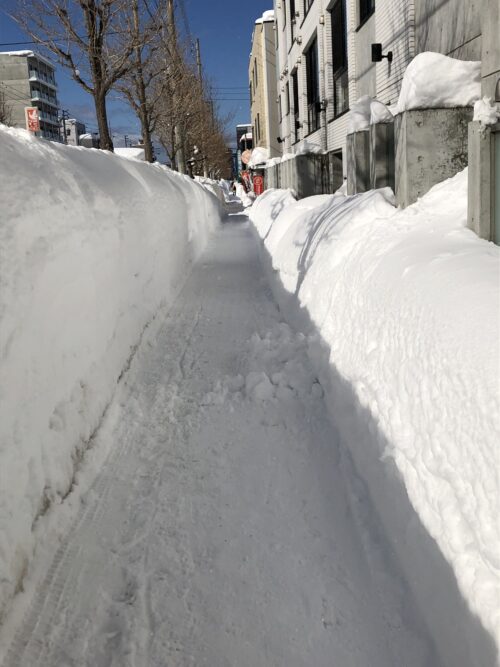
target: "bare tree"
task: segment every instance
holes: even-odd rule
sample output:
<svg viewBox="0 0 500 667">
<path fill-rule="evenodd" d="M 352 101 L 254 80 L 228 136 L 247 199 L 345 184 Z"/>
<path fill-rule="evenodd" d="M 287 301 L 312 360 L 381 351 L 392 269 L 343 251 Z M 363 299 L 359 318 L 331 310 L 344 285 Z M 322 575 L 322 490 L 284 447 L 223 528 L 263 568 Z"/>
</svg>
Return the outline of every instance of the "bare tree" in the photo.
<svg viewBox="0 0 500 667">
<path fill-rule="evenodd" d="M 73 79 L 86 91 L 93 96 L 102 149 L 113 150 L 113 144 L 108 125 L 106 102 L 106 96 L 114 85 L 136 65 L 131 57 L 136 47 L 136 35 L 129 31 L 131 6 L 130 0 L 18 0 L 18 9 L 13 18 L 32 36 L 33 40 L 53 53 L 64 67 L 68 68 Z"/>
<path fill-rule="evenodd" d="M 154 156 L 152 140 L 152 135 L 155 129 L 158 115 L 158 101 L 163 92 L 162 86 L 155 85 L 158 77 L 166 71 L 167 65 L 164 55 L 164 44 L 158 30 L 162 25 L 160 4 L 154 13 L 145 2 L 142 9 L 146 11 L 141 13 L 138 0 L 131 0 L 132 9 L 131 24 L 128 31 L 133 37 L 135 45 L 131 58 L 133 66 L 115 86 L 124 97 L 136 114 L 140 122 L 146 161 L 153 162 Z M 144 12 L 147 16 L 144 22 Z"/>
<path fill-rule="evenodd" d="M 12 110 L 7 103 L 6 98 L 4 91 L 0 87 L 0 123 L 6 125 L 10 125 L 12 121 Z"/>
</svg>

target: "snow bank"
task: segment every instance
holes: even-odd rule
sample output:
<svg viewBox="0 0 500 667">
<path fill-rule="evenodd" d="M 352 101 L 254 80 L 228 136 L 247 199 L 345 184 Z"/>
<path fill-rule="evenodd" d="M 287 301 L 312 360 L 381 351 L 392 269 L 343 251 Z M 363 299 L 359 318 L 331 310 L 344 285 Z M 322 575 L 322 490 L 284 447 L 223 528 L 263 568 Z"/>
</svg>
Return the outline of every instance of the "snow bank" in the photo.
<svg viewBox="0 0 500 667">
<path fill-rule="evenodd" d="M 39 517 L 70 490 L 74 473 L 111 398 L 119 378 L 143 332 L 162 305 L 169 305 L 185 278 L 190 264 L 200 254 L 221 216 L 218 201 L 196 183 L 165 168 L 124 159 L 102 151 L 67 147 L 33 138 L 26 131 L 0 127 L 0 284 L 0 612 L 17 587 L 35 546 L 33 527 Z"/>
<path fill-rule="evenodd" d="M 367 485 L 446 664 L 480 667 L 494 663 L 491 636 L 500 647 L 500 563 L 498 451 L 500 439 L 499 351 L 500 251 L 465 228 L 467 213 L 467 178 L 466 171 L 432 189 L 418 203 L 402 211 L 395 210 L 392 192 L 388 188 L 352 197 L 328 196 L 294 201 L 289 192 L 276 190 L 264 193 L 255 203 L 249 215 L 264 243 L 283 292 L 282 301 L 298 302 L 312 330 L 311 353 L 320 368 L 333 417 L 345 444 Z M 471 617 L 463 598 L 489 632 L 487 636 Z M 319 332 L 322 352 L 313 343 Z"/>
<path fill-rule="evenodd" d="M 405 71 L 398 103 L 398 112 L 414 109 L 463 107 L 471 106 L 481 97 L 481 62 L 458 60 L 435 52 L 424 52 L 414 58 Z"/>
</svg>

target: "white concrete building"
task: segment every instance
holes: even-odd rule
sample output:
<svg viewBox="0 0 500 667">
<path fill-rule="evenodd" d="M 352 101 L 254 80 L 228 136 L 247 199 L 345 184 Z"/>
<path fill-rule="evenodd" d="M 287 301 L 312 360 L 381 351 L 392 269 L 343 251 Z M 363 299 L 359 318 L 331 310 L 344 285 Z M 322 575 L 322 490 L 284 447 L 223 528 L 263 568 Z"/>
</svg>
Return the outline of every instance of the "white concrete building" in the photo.
<svg viewBox="0 0 500 667">
<path fill-rule="evenodd" d="M 370 95 L 389 105 L 396 102 L 405 69 L 415 54 L 414 21 L 414 4 L 412 0 L 377 0 L 375 8 L 375 0 L 275 0 L 276 37 L 278 56 L 278 93 L 281 98 L 281 121 L 280 130 L 285 152 L 295 152 L 304 138 L 325 150 L 339 152 L 345 151 L 349 103 L 364 95 Z M 381 43 L 385 55 L 390 50 L 394 56 L 391 62 L 386 59 L 379 63 L 371 63 L 371 47 L 372 43 Z"/>
</svg>

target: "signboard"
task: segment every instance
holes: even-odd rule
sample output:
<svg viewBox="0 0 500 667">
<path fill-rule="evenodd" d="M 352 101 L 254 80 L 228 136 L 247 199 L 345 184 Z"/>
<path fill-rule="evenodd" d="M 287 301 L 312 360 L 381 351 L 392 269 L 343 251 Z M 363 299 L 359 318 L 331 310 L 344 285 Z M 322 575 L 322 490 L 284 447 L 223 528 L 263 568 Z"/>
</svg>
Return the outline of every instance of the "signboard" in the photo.
<svg viewBox="0 0 500 667">
<path fill-rule="evenodd" d="M 40 132 L 40 126 L 39 111 L 37 107 L 25 107 L 26 129 L 32 132 Z"/>
<path fill-rule="evenodd" d="M 255 175 L 253 178 L 253 187 L 255 195 L 261 195 L 264 191 L 264 179 L 262 175 Z"/>
<path fill-rule="evenodd" d="M 247 150 L 244 151 L 241 156 L 241 159 L 244 164 L 248 164 L 249 161 L 251 156 L 252 151 L 247 149 Z"/>
</svg>

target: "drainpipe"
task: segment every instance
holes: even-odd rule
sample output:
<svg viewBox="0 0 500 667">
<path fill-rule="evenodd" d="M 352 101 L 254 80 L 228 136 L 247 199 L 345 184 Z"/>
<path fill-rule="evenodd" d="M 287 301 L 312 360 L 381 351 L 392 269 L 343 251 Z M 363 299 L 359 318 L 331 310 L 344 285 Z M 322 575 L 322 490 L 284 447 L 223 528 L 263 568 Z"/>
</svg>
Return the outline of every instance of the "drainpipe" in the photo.
<svg viewBox="0 0 500 667">
<path fill-rule="evenodd" d="M 326 111 L 327 107 L 326 86 L 325 59 L 325 23 L 324 0 L 320 0 L 319 7 L 319 35 L 320 71 L 320 85 L 321 107 L 321 148 L 326 151 L 328 147 L 327 143 L 327 116 Z"/>
</svg>

